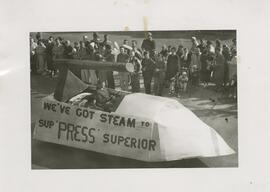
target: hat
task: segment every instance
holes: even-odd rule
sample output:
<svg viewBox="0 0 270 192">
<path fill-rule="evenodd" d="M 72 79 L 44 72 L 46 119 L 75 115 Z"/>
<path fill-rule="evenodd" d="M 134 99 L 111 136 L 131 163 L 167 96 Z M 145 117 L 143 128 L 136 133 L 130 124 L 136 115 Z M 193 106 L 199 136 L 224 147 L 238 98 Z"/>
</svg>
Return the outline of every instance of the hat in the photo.
<svg viewBox="0 0 270 192">
<path fill-rule="evenodd" d="M 150 32 L 148 32 L 148 36 L 152 36 L 152 33 Z"/>
</svg>

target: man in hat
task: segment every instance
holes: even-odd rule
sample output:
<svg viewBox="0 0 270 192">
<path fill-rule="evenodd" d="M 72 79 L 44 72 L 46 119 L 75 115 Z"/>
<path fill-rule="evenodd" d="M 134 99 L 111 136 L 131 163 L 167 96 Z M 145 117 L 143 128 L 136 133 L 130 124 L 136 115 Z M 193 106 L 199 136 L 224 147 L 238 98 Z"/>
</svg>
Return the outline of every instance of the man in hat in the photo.
<svg viewBox="0 0 270 192">
<path fill-rule="evenodd" d="M 144 51 L 148 51 L 150 53 L 154 50 L 156 49 L 156 45 L 155 42 L 152 37 L 152 33 L 148 32 L 147 37 L 147 38 L 143 40 L 141 47 L 142 50 Z"/>
</svg>

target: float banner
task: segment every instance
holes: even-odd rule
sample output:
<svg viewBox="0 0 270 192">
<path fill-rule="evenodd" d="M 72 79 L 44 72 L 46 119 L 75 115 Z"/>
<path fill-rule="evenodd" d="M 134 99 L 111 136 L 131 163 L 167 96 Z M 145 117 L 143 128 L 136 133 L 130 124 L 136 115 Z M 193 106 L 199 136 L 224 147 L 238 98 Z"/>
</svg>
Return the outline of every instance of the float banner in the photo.
<svg viewBox="0 0 270 192">
<path fill-rule="evenodd" d="M 75 106 L 65 103 L 59 102 L 53 99 L 51 95 L 42 99 L 42 107 L 40 111 L 39 119 L 36 121 L 34 133 L 34 138 L 38 140 L 74 147 L 102 153 L 129 158 L 145 161 L 158 161 L 162 160 L 160 149 L 159 137 L 157 124 L 148 119 L 136 117 L 128 115 L 113 113 L 109 113 L 82 107 Z"/>
</svg>

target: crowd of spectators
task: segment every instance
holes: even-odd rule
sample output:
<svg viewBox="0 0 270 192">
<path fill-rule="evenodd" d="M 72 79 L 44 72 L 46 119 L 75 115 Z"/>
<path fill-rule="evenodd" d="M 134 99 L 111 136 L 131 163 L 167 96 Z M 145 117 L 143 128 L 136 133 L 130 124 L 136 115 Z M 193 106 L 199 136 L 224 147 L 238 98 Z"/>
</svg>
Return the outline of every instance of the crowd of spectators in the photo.
<svg viewBox="0 0 270 192">
<path fill-rule="evenodd" d="M 186 93 L 189 88 L 199 86 L 207 87 L 210 83 L 215 85 L 215 91 L 219 92 L 223 92 L 227 91 L 229 97 L 236 98 L 236 85 L 237 79 L 236 72 L 237 56 L 236 47 L 236 39 L 232 39 L 232 46 L 230 47 L 218 39 L 214 42 L 202 39 L 198 40 L 195 36 L 191 38 L 192 46 L 188 48 L 181 45 L 175 47 L 163 45 L 160 51 L 157 48 L 151 32 L 149 32 L 139 48 L 136 40 L 131 40 L 131 46 L 126 38 L 120 46 L 115 42 L 111 42 L 107 33 L 104 36 L 102 41 L 98 34 L 94 32 L 91 41 L 87 36 L 83 36 L 81 41 L 72 43 L 60 37 L 55 38 L 51 36 L 47 40 L 42 39 L 40 33 L 37 33 L 35 38 L 30 36 L 30 43 L 31 73 L 53 77 L 57 77 L 58 70 L 54 63 L 54 59 L 76 59 L 115 62 L 133 63 L 135 69 L 133 73 L 123 72 L 119 72 L 120 84 L 121 89 L 128 92 L 131 85 L 131 92 L 141 92 L 140 82 L 141 76 L 143 79 L 145 93 L 162 96 L 164 93 L 164 87 L 169 88 L 169 94 L 179 96 Z M 113 71 L 107 71 L 79 69 L 73 69 L 72 72 L 78 77 L 86 83 L 97 84 L 97 82 L 104 82 L 107 88 L 115 89 L 115 79 Z"/>
</svg>

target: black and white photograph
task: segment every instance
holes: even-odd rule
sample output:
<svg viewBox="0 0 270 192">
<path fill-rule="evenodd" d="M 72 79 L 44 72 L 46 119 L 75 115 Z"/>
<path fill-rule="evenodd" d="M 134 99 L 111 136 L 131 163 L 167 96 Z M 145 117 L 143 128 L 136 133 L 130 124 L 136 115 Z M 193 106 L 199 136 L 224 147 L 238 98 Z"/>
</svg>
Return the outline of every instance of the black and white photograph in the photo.
<svg viewBox="0 0 270 192">
<path fill-rule="evenodd" d="M 198 0 L 194 1 L 174 0 L 165 1 L 159 0 L 30 0 L 26 1 L 12 0 L 1 0 L 0 5 L 0 185 L 0 192 L 172 192 L 270 192 L 269 161 L 270 132 L 269 125 L 270 103 L 269 47 L 270 43 L 270 1 L 266 0 L 255 1 L 249 0 Z"/>
<path fill-rule="evenodd" d="M 31 90 L 31 131 L 32 169 L 79 169 L 102 168 L 193 168 L 238 167 L 237 90 L 237 45 L 236 30 L 196 30 L 182 31 L 127 31 L 61 32 L 30 32 L 29 37 L 30 44 Z"/>
</svg>

